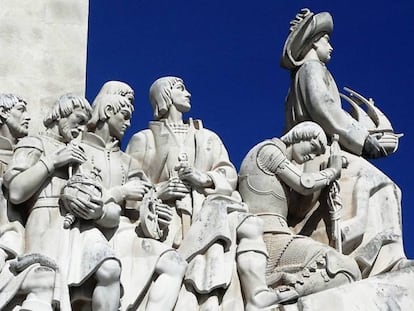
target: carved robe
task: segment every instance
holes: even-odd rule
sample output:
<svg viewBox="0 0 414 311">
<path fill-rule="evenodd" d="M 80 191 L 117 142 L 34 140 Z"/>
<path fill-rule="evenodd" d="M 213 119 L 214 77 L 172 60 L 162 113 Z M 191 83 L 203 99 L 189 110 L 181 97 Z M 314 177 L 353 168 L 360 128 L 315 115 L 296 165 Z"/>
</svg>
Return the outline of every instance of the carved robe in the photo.
<svg viewBox="0 0 414 311">
<path fill-rule="evenodd" d="M 231 211 L 228 206 L 241 201 L 231 199 L 229 196 L 239 193 L 234 192 L 237 181 L 237 173 L 229 160 L 227 152 L 219 137 L 209 130 L 203 128 L 199 120 L 194 121 L 190 119 L 188 123 L 188 129 L 180 141 L 177 136 L 164 121 L 150 121 L 149 129 L 136 133 L 131 139 L 126 152 L 139 161 L 139 166 L 147 175 L 153 183 L 158 184 L 165 182 L 176 174 L 174 169 L 179 163 L 179 155 L 183 153 L 187 155 L 188 164 L 209 175 L 213 181 L 215 187 L 207 189 L 192 189 L 191 195 L 186 202 L 189 207 L 185 212 L 190 214 L 192 223 L 188 233 L 183 233 L 180 218 L 182 214 L 180 208 L 176 202 L 166 202 L 177 208 L 177 212 L 170 228 L 170 234 L 166 242 L 174 245 L 189 263 L 185 279 L 186 284 L 193 288 L 199 294 L 211 293 L 215 289 L 227 289 L 227 293 L 233 290 L 232 286 L 237 286 L 233 293 L 241 299 L 235 264 L 236 242 L 236 229 L 250 214 Z M 233 304 L 226 307 L 235 309 L 244 307 L 241 300 L 241 305 Z M 193 310 L 190 305 L 185 304 L 189 310 Z M 211 202 L 207 202 L 205 198 L 212 198 Z M 181 303 L 180 295 L 177 305 Z M 222 201 L 219 196 L 224 196 Z M 179 239 L 184 235 L 184 240 Z M 260 248 L 260 252 L 266 251 Z"/>
<path fill-rule="evenodd" d="M 342 151 L 349 163 L 348 168 L 342 170 L 342 176 L 339 181 L 344 207 L 342 219 L 344 239 L 343 249 L 345 254 L 350 254 L 357 260 L 364 277 L 381 272 L 389 270 L 395 262 L 404 257 L 401 239 L 401 192 L 397 185 L 377 168 L 360 156 L 366 139 L 368 135 L 368 130 L 351 117 L 342 107 L 338 89 L 332 76 L 324 64 L 316 60 L 311 60 L 306 62 L 292 74 L 291 84 L 286 103 L 286 131 L 301 121 L 313 121 L 319 124 L 330 138 L 334 133 L 339 134 L 339 140 L 341 147 L 348 151 Z M 302 207 L 289 223 L 295 226 L 295 232 L 300 232 L 324 243 L 328 242 L 325 226 L 323 212 L 318 201 L 324 202 L 327 198 L 316 196 L 299 196 L 295 195 L 292 199 L 292 203 Z M 329 154 L 324 155 L 304 164 L 304 171 L 315 171 L 326 164 Z M 385 255 L 382 259 L 376 260 L 381 249 Z M 392 244 L 400 246 L 387 246 L 387 251 L 382 247 L 388 244 Z M 311 215 L 305 216 L 308 211 Z"/>
<path fill-rule="evenodd" d="M 154 276 L 155 267 L 161 255 L 166 252 L 174 250 L 161 242 L 144 236 L 142 232 L 139 228 L 140 224 L 138 211 L 133 209 L 128 209 L 125 202 L 114 202 L 111 193 L 111 189 L 121 186 L 133 178 L 142 178 L 142 172 L 138 169 L 137 164 L 129 155 L 121 151 L 117 141 L 108 146 L 99 136 L 89 132 L 84 134 L 81 145 L 87 155 L 88 161 L 80 166 L 80 171 L 86 172 L 98 167 L 102 180 L 103 192 L 104 204 L 120 204 L 122 210 L 119 225 L 113 228 L 101 228 L 114 252 L 113 256 L 121 261 L 121 284 L 123 288 L 123 295 L 121 298 L 121 310 L 126 310 L 131 307 L 135 311 L 149 287 Z M 80 231 L 87 226 L 90 221 L 81 221 L 78 227 Z M 83 258 L 79 258 L 79 262 Z M 74 242 L 75 245 L 79 243 Z"/>
<path fill-rule="evenodd" d="M 362 126 L 353 118 L 342 107 L 338 89 L 335 81 L 325 65 L 321 62 L 316 60 L 311 60 L 304 63 L 294 74 L 286 103 L 286 129 L 288 130 L 298 123 L 305 121 L 312 121 L 318 123 L 324 130 L 327 136 L 331 138 L 333 134 L 339 134 L 339 141 L 342 147 L 357 155 L 361 155 L 364 143 L 369 134 L 367 129 Z"/>
<path fill-rule="evenodd" d="M 66 311 L 71 309 L 65 270 L 70 259 L 71 250 L 69 248 L 69 231 L 63 229 L 63 220 L 65 213 L 64 209 L 59 203 L 59 199 L 62 188 L 65 184 L 68 177 L 68 168 L 64 167 L 56 170 L 52 176 L 46 179 L 42 186 L 40 185 L 37 192 L 29 199 L 25 202 L 16 206 L 24 212 L 28 213 L 25 229 L 25 248 L 24 253 L 39 253 L 52 259 L 57 263 L 60 268 L 55 287 L 55 300 L 59 302 L 61 309 Z M 66 145 L 57 138 L 49 135 L 41 135 L 37 137 L 25 137 L 17 144 L 13 158 L 4 177 L 4 182 L 7 188 L 15 176 L 31 167 L 37 163 L 42 155 L 46 155 L 55 151 L 60 148 Z"/>
</svg>

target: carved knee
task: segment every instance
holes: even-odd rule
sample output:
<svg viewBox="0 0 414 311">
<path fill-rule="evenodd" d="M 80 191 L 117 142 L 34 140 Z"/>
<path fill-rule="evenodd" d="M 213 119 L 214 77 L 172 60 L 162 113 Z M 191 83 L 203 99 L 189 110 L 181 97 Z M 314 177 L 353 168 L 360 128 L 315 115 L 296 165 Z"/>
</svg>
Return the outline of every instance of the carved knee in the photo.
<svg viewBox="0 0 414 311">
<path fill-rule="evenodd" d="M 260 218 L 255 216 L 250 216 L 238 227 L 237 231 L 238 243 L 237 250 L 237 254 L 252 251 L 263 254 L 267 256 L 266 246 L 263 239 L 263 222 Z"/>
<path fill-rule="evenodd" d="M 52 291 L 55 285 L 55 281 L 56 273 L 55 271 L 49 268 L 43 267 L 37 267 L 32 271 L 28 274 L 21 287 L 21 292 L 32 293 L 41 293 L 47 291 Z"/>
<path fill-rule="evenodd" d="M 105 260 L 98 269 L 95 274 L 98 283 L 102 284 L 100 285 L 105 285 L 110 284 L 115 282 L 119 282 L 121 273 L 121 268 L 120 264 L 117 260 L 111 259 L 107 260 Z"/>
<path fill-rule="evenodd" d="M 260 237 L 261 238 L 263 234 L 263 222 L 259 217 L 255 216 L 252 216 L 248 217 L 241 223 L 237 229 L 238 238 L 241 239 L 245 238 L 256 239 Z"/>
</svg>

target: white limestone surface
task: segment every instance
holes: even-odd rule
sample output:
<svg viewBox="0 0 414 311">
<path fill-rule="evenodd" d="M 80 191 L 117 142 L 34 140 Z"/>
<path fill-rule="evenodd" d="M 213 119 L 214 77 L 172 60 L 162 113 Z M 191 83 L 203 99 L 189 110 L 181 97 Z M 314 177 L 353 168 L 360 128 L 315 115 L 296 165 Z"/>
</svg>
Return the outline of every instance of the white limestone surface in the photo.
<svg viewBox="0 0 414 311">
<path fill-rule="evenodd" d="M 398 271 L 384 274 L 347 285 L 335 288 L 300 298 L 296 304 L 283 306 L 279 307 L 279 311 L 316 311 L 314 310 L 325 311 L 331 310 L 340 311 L 410 311 L 414 310 L 414 267 Z"/>
<path fill-rule="evenodd" d="M 42 116 L 59 96 L 69 91 L 79 95 L 84 95 L 86 76 L 87 34 L 89 0 L 0 0 L 0 47 L 0 92 L 15 93 L 22 96 L 29 102 L 28 110 L 34 121 L 31 124 L 30 133 L 36 133 L 41 127 Z"/>
</svg>

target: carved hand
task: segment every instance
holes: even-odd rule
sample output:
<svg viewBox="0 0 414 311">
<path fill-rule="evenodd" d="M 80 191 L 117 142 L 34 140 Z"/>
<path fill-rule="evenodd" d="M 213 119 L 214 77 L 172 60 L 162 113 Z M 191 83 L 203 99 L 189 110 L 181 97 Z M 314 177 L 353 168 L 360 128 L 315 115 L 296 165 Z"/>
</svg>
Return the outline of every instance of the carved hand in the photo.
<svg viewBox="0 0 414 311">
<path fill-rule="evenodd" d="M 164 201 L 172 200 L 173 199 L 175 200 L 183 198 L 190 192 L 189 188 L 177 177 L 171 177 L 167 182 L 160 184 L 157 188 L 157 190 L 158 198 Z"/>
<path fill-rule="evenodd" d="M 152 184 L 138 179 L 128 181 L 125 185 L 122 186 L 122 191 L 124 195 L 124 199 L 129 200 L 138 201 L 142 200 L 145 194 L 152 188 Z"/>
<path fill-rule="evenodd" d="M 78 164 L 82 163 L 86 161 L 86 156 L 82 148 L 77 145 L 71 144 L 70 144 L 65 147 L 59 149 L 51 155 L 48 159 L 50 161 L 54 168 L 58 168 L 68 164 Z"/>
<path fill-rule="evenodd" d="M 183 181 L 184 181 L 197 188 L 208 188 L 213 186 L 213 182 L 209 175 L 193 167 L 188 166 L 186 167 L 182 167 L 178 169 L 179 178 Z"/>
<path fill-rule="evenodd" d="M 339 154 L 334 154 L 329 156 L 328 165 L 329 168 L 333 168 L 335 171 L 335 179 L 338 179 L 340 176 L 342 167 L 343 159 L 341 155 Z"/>
<path fill-rule="evenodd" d="M 158 223 L 160 228 L 164 228 L 166 227 L 170 224 L 173 217 L 172 208 L 169 206 L 165 204 L 157 203 L 156 206 L 156 213 L 158 217 Z"/>
<path fill-rule="evenodd" d="M 103 202 L 100 198 L 92 197 L 88 200 L 86 200 L 82 197 L 78 197 L 70 202 L 68 207 L 71 213 L 78 217 L 89 220 L 102 218 L 103 213 Z"/>
</svg>

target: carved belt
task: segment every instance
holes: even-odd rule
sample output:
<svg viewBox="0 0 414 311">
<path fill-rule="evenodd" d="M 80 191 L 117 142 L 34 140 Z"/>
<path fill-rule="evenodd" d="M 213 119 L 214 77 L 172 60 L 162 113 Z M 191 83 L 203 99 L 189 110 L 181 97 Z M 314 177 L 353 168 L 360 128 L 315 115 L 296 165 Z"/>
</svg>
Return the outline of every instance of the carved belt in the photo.
<svg viewBox="0 0 414 311">
<path fill-rule="evenodd" d="M 59 197 L 51 197 L 49 198 L 38 198 L 34 205 L 33 204 L 32 210 L 37 208 L 48 207 L 59 207 Z"/>
<path fill-rule="evenodd" d="M 281 233 L 285 233 L 292 234 L 292 233 L 287 224 L 286 219 L 285 217 L 276 213 L 256 213 L 256 215 L 262 219 L 264 221 L 263 230 L 266 234 L 266 232 Z"/>
</svg>

